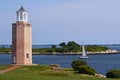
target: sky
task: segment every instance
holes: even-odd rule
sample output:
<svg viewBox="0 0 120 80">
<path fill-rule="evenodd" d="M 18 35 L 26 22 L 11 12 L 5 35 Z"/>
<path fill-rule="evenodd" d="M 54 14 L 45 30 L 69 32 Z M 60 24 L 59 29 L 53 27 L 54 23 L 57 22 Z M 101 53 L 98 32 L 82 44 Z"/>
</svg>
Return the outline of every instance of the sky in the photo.
<svg viewBox="0 0 120 80">
<path fill-rule="evenodd" d="M 32 25 L 32 41 L 33 45 L 44 44 L 58 44 L 62 42 L 65 42 L 74 41 L 80 44 L 84 42 L 86 44 L 120 44 L 120 0 L 10 0 L 1 0 L 0 5 L 0 44 L 11 44 L 12 42 L 12 23 L 15 23 L 16 21 L 16 11 L 20 9 L 21 5 L 22 4 L 25 9 L 29 12 L 29 23 L 33 24 Z"/>
</svg>

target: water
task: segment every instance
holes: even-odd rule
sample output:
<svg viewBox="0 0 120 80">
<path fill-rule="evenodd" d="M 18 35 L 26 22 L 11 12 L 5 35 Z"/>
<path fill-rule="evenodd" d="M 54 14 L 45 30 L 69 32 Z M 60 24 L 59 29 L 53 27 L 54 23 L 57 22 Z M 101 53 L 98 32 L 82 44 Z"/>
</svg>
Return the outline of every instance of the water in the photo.
<svg viewBox="0 0 120 80">
<path fill-rule="evenodd" d="M 50 45 L 32 45 L 33 50 L 34 49 L 41 48 L 51 48 L 52 46 L 52 44 L 48 44 Z M 0 48 L 11 48 L 11 45 L 0 45 Z M 61 46 L 57 45 L 55 46 L 59 48 Z"/>
<path fill-rule="evenodd" d="M 12 62 L 11 60 L 12 58 L 10 54 L 9 55 L 7 54 L 0 54 L 0 65 L 9 64 L 13 63 Z"/>
<path fill-rule="evenodd" d="M 115 50 L 120 51 L 120 46 L 118 45 L 114 46 L 105 46 Z"/>
<path fill-rule="evenodd" d="M 120 54 L 106 54 L 102 55 L 89 55 L 89 58 L 84 60 L 91 66 L 96 69 L 97 73 L 103 74 L 107 74 L 105 73 L 112 69 L 120 69 Z M 71 68 L 71 62 L 74 60 L 76 60 L 78 55 L 33 55 L 33 63 L 42 64 L 50 65 L 51 64 L 60 64 L 61 66 L 62 67 L 67 68 Z M 12 62 L 11 59 L 11 55 L 9 54 L 0 54 L 0 65 L 9 64 L 13 63 Z M 113 48 L 120 51 L 120 45 L 118 48 L 118 45 L 116 49 L 115 47 L 117 46 L 114 47 L 114 46 L 111 47 L 110 45 L 110 48 Z"/>
<path fill-rule="evenodd" d="M 112 69 L 120 69 L 120 54 L 112 54 L 108 55 L 109 54 L 105 55 L 89 55 L 89 58 L 84 60 L 91 66 L 96 69 L 97 73 L 106 74 L 106 72 L 107 72 Z M 72 61 L 77 59 L 77 55 L 33 55 L 33 63 L 42 64 L 50 65 L 51 64 L 60 64 L 61 66 L 62 67 L 67 68 L 71 68 L 71 63 Z M 11 64 L 11 55 L 9 54 L 0 54 L 0 64 Z"/>
</svg>

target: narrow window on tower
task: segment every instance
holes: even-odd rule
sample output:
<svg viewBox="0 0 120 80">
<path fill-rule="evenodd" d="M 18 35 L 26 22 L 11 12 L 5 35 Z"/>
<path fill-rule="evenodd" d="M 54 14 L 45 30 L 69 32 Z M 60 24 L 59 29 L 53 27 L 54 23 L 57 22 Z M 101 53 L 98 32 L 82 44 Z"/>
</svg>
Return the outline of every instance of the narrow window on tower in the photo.
<svg viewBox="0 0 120 80">
<path fill-rule="evenodd" d="M 26 57 L 27 58 L 29 58 L 29 54 L 27 52 Z"/>
</svg>

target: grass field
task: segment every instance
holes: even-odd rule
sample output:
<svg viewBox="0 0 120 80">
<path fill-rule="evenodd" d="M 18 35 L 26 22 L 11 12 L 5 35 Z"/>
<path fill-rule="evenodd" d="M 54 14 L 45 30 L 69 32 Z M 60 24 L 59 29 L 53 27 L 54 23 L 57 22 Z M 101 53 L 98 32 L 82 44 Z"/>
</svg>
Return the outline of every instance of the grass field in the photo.
<svg viewBox="0 0 120 80">
<path fill-rule="evenodd" d="M 99 78 L 92 76 L 87 75 L 79 74 L 75 72 L 71 69 L 54 70 L 53 70 L 48 66 L 39 65 L 37 66 L 23 66 L 15 70 L 1 74 L 0 75 L 0 80 L 120 80 L 120 79 L 115 79 L 103 78 Z M 4 69 L 9 67 L 10 66 L 5 67 L 7 66 L 0 66 L 0 70 Z"/>
</svg>

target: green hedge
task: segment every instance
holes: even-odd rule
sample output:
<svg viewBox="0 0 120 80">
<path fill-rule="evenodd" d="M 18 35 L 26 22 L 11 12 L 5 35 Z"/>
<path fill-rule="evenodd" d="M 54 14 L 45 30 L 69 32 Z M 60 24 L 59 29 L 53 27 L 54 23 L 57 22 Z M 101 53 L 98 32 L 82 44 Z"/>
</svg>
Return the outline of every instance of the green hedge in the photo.
<svg viewBox="0 0 120 80">
<path fill-rule="evenodd" d="M 74 60 L 71 64 L 72 68 L 76 71 L 78 71 L 78 67 L 83 65 L 87 65 L 88 64 L 84 61 L 80 60 Z"/>
<path fill-rule="evenodd" d="M 82 74 L 95 75 L 96 72 L 95 69 L 91 68 L 93 67 L 87 66 L 79 66 L 78 69 L 79 73 Z"/>
<path fill-rule="evenodd" d="M 107 78 L 120 78 L 120 70 L 111 70 L 107 72 L 106 75 Z"/>
</svg>

